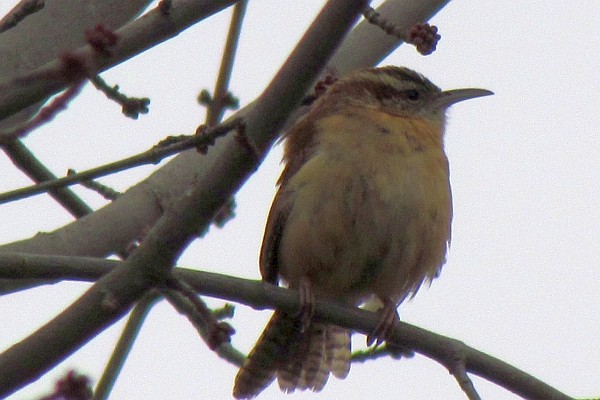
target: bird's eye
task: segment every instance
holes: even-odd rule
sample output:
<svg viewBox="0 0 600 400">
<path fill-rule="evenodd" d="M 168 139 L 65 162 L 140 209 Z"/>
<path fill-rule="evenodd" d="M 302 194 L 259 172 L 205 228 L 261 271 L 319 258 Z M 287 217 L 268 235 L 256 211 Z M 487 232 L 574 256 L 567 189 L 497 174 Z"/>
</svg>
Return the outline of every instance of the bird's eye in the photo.
<svg viewBox="0 0 600 400">
<path fill-rule="evenodd" d="M 417 90 L 413 89 L 406 91 L 406 98 L 411 101 L 418 101 L 420 98 L 420 94 Z"/>
</svg>

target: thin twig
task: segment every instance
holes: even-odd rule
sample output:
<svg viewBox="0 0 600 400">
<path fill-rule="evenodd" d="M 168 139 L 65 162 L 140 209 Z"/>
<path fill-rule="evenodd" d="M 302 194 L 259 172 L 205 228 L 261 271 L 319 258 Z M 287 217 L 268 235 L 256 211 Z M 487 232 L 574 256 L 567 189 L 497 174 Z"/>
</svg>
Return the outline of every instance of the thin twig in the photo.
<svg viewBox="0 0 600 400">
<path fill-rule="evenodd" d="M 128 97 L 119 91 L 119 86 L 117 85 L 111 87 L 98 75 L 97 75 L 90 78 L 90 80 L 96 88 L 104 93 L 106 97 L 116 102 L 122 106 L 122 113 L 126 116 L 133 119 L 137 119 L 140 113 L 146 115 L 149 111 L 148 106 L 150 103 L 150 98 L 142 98 Z"/>
<path fill-rule="evenodd" d="M 407 37 L 406 33 L 382 17 L 374 8 L 368 6 L 364 8 L 363 14 L 364 18 L 372 24 L 377 26 L 384 30 L 387 34 L 395 36 L 406 42 L 407 41 Z"/>
<path fill-rule="evenodd" d="M 96 192 L 104 198 L 108 200 L 112 201 L 119 197 L 122 193 L 108 186 L 96 181 L 92 180 L 87 180 L 85 181 L 81 181 L 80 184 L 85 187 Z M 77 173 L 74 169 L 67 169 L 67 176 L 71 176 Z"/>
<path fill-rule="evenodd" d="M 380 28 L 389 35 L 392 35 L 399 38 L 407 43 L 412 44 L 416 47 L 417 51 L 423 55 L 428 55 L 434 52 L 437 44 L 441 37 L 436 26 L 432 26 L 427 23 L 420 23 L 415 25 L 407 32 L 395 24 L 382 17 L 376 10 L 367 5 L 363 11 L 364 18 L 370 23 Z"/>
<path fill-rule="evenodd" d="M 151 291 L 141 299 L 132 311 L 120 337 L 102 374 L 94 390 L 93 400 L 103 400 L 108 398 L 116 380 L 127 358 L 144 322 L 146 317 L 152 308 L 161 297 L 157 292 Z"/>
<path fill-rule="evenodd" d="M 79 58 L 70 53 L 65 53 L 60 58 L 57 79 L 71 84 L 70 88 L 51 102 L 50 105 L 41 110 L 37 116 L 23 125 L 3 134 L 0 138 L 0 143 L 2 148 L 16 166 L 36 183 L 54 180 L 56 176 L 45 167 L 35 156 L 18 138 L 38 126 L 50 120 L 60 111 L 65 108 L 67 103 L 78 94 L 83 84 L 87 71 L 85 63 Z M 92 212 L 91 208 L 87 205 L 69 189 L 59 188 L 48 191 L 52 197 L 75 217 L 79 218 Z"/>
<path fill-rule="evenodd" d="M 80 81 L 70 87 L 64 92 L 52 100 L 47 106 L 43 107 L 35 117 L 21 125 L 9 131 L 0 132 L 0 146 L 3 146 L 13 141 L 18 138 L 22 138 L 35 129 L 53 120 L 60 112 L 65 110 L 70 101 L 74 99 L 81 91 L 84 81 Z"/>
<path fill-rule="evenodd" d="M 182 279 L 172 275 L 165 284 L 188 300 L 193 307 L 179 308 L 177 309 L 183 309 L 188 318 L 198 330 L 210 349 L 214 350 L 231 341 L 231 337 L 235 332 L 231 325 L 216 318 L 206 305 L 189 285 Z M 169 296 L 172 300 L 174 296 Z"/>
<path fill-rule="evenodd" d="M 0 204 L 7 203 L 52 190 L 72 185 L 82 181 L 90 180 L 137 166 L 148 164 L 155 164 L 159 162 L 163 159 L 187 149 L 199 146 L 204 146 L 214 142 L 215 138 L 226 134 L 237 127 L 242 122 L 238 119 L 234 119 L 226 123 L 205 130 L 202 135 L 193 135 L 166 145 L 160 144 L 146 151 L 124 159 L 98 167 L 77 173 L 77 174 L 7 192 L 0 194 Z"/>
<path fill-rule="evenodd" d="M 454 366 L 451 373 L 455 378 L 457 382 L 469 400 L 481 400 L 481 398 L 477 392 L 471 380 L 466 372 L 465 366 L 464 362 L 457 362 L 457 365 Z"/>
<path fill-rule="evenodd" d="M 228 91 L 230 79 L 241 30 L 242 22 L 244 17 L 247 4 L 247 0 L 241 0 L 236 3 L 233 9 L 232 17 L 219 72 L 213 96 L 207 111 L 206 126 L 212 126 L 220 122 L 226 109 L 238 104 Z"/>
<path fill-rule="evenodd" d="M 52 181 L 58 178 L 19 140 L 15 140 L 1 147 L 14 164 L 18 168 L 36 183 Z M 53 189 L 48 190 L 49 195 L 53 198 L 73 216 L 79 218 L 91 213 L 93 210 L 69 188 L 58 187 Z"/>
<path fill-rule="evenodd" d="M 97 51 L 88 44 L 82 46 L 70 52 L 85 61 L 89 69 L 89 76 L 97 74 L 132 57 L 137 54 L 178 34 L 192 25 L 232 4 L 235 0 L 180 0 L 173 3 L 168 20 L 160 9 L 149 11 L 144 16 L 128 23 L 114 32 L 118 37 L 118 41 L 115 46 L 111 47 L 109 56 L 98 56 Z M 60 60 L 53 60 L 31 71 L 26 71 L 21 75 L 0 84 L 0 120 L 65 89 L 70 83 L 56 79 L 62 69 Z"/>
<path fill-rule="evenodd" d="M 186 316 L 206 343 L 210 340 L 209 335 L 204 324 L 197 311 L 196 306 L 193 305 L 185 295 L 173 290 L 163 290 L 162 293 L 172 306 L 180 313 Z M 219 357 L 240 368 L 246 357 L 244 354 L 231 345 L 231 343 L 225 342 L 217 346 L 214 350 Z M 210 313 L 218 320 L 229 318 L 233 317 L 233 305 L 226 305 L 220 309 L 214 310 L 210 310 Z M 195 298 L 199 295 L 194 294 Z"/>
<path fill-rule="evenodd" d="M 68 52 L 61 55 L 56 74 L 56 80 L 70 83 L 70 88 L 55 99 L 34 118 L 30 121 L 8 133 L 6 137 L 0 137 L 1 147 L 16 166 L 36 183 L 54 180 L 56 176 L 46 168 L 24 144 L 17 137 L 22 136 L 34 128 L 51 119 L 61 110 L 65 108 L 67 103 L 79 92 L 87 75 L 87 68 L 84 61 L 79 57 Z M 50 190 L 50 195 L 61 205 L 71 213 L 74 217 L 78 218 L 91 213 L 92 209 L 88 206 L 70 190 L 62 188 Z"/>
</svg>

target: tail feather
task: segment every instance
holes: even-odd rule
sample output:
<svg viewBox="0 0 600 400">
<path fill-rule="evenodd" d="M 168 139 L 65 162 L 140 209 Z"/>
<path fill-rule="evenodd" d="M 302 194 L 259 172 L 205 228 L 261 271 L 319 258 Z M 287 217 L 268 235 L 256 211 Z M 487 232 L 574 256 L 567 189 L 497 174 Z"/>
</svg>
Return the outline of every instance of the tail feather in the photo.
<svg viewBox="0 0 600 400">
<path fill-rule="evenodd" d="M 299 343 L 300 327 L 300 321 L 277 310 L 273 315 L 255 346 L 249 355 L 244 366 L 240 370 L 235 379 L 233 395 L 236 399 L 247 399 L 255 397 L 275 380 L 275 373 L 289 358 Z"/>
<path fill-rule="evenodd" d="M 277 377 L 281 389 L 285 392 L 290 392 L 309 389 L 315 391 L 321 391 L 328 380 L 330 373 L 339 378 L 346 378 L 350 367 L 350 336 L 348 331 L 339 327 L 318 322 L 312 322 L 305 331 L 301 332 L 301 324 L 298 318 L 276 311 L 250 354 L 246 363 L 236 376 L 233 394 L 235 398 L 244 399 L 255 397 Z"/>
<path fill-rule="evenodd" d="M 301 378 L 302 372 L 302 359 L 298 357 L 294 357 L 294 358 L 281 367 L 276 373 L 279 386 L 282 391 L 286 393 L 290 393 L 294 391 L 298 386 Z"/>
<path fill-rule="evenodd" d="M 345 379 L 349 372 L 350 368 L 351 346 L 350 334 L 347 330 L 333 325 L 329 325 L 327 333 L 327 342 L 326 346 L 327 350 L 327 354 L 331 359 L 331 372 L 336 378 Z"/>
<path fill-rule="evenodd" d="M 330 370 L 330 364 L 326 352 L 326 337 L 327 327 L 325 324 L 314 322 L 311 325 L 303 347 L 307 349 L 303 355 L 302 370 L 299 382 L 297 388 L 301 390 L 309 389 L 315 391 L 320 391 L 324 386 L 328 378 Z"/>
</svg>

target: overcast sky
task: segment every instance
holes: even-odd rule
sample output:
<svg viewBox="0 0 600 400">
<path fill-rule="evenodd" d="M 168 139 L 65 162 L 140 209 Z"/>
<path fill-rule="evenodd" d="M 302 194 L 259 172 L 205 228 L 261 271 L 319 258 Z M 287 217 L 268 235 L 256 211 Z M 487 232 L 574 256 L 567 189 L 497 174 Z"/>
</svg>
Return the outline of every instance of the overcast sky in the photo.
<svg viewBox="0 0 600 400">
<path fill-rule="evenodd" d="M 423 73 L 441 88 L 480 87 L 495 91 L 496 95 L 458 104 L 449 111 L 446 148 L 450 163 L 454 205 L 452 245 L 442 276 L 399 309 L 405 321 L 457 339 L 515 365 L 574 397 L 600 397 L 599 289 L 600 183 L 600 34 L 600 8 L 597 0 L 567 2 L 462 0 L 452 2 L 430 21 L 439 27 L 442 39 L 435 54 L 424 58 L 409 46 L 403 46 L 381 63 L 406 66 Z M 119 107 L 88 86 L 79 97 L 56 121 L 32 133 L 25 143 L 57 174 L 63 175 L 67 168 L 86 169 L 142 151 L 168 135 L 191 134 L 204 119 L 204 110 L 194 101 L 201 88 L 213 89 L 230 14 L 228 10 L 102 75 L 129 95 L 151 97 L 150 113 L 133 122 L 121 115 Z M 112 399 L 229 399 L 236 369 L 207 350 L 191 325 L 164 302 L 152 311 L 114 389 Z M 255 279 L 259 277 L 257 261 L 264 225 L 280 170 L 281 149 L 276 146 L 258 171 L 238 193 L 236 219 L 193 244 L 181 259 L 179 265 Z M 243 106 L 260 94 L 324 2 L 250 0 L 230 87 Z M 289 399 L 393 399 L 461 399 L 465 397 L 444 367 L 423 356 L 407 360 L 379 360 L 353 366 L 346 381 L 331 380 L 321 394 L 303 393 Z M 34 330 L 77 298 L 88 285 L 65 283 L 0 298 L 0 346 L 4 349 Z M 9 242 L 60 227 L 72 219 L 46 195 L 0 206 L 1 242 Z M 14 399 L 31 399 L 52 389 L 54 379 L 73 368 L 98 378 L 122 327 L 122 321 L 109 329 L 43 379 L 14 395 Z M 248 352 L 271 314 L 240 306 L 236 309 L 234 345 Z M 30 184 L 5 157 L 0 157 L 0 191 Z M 141 168 L 100 180 L 122 191 L 148 174 L 153 168 Z M 518 397 L 474 376 L 475 386 L 484 400 L 514 399 Z M 96 194 L 76 189 L 94 208 L 105 204 Z M 260 399 L 282 399 L 276 383 Z M 3 1 L 0 8 L 3 14 L 14 1 Z M 357 335 L 353 344 L 364 347 L 364 337 Z M 209 304 L 219 306 L 224 302 L 214 299 Z"/>
</svg>

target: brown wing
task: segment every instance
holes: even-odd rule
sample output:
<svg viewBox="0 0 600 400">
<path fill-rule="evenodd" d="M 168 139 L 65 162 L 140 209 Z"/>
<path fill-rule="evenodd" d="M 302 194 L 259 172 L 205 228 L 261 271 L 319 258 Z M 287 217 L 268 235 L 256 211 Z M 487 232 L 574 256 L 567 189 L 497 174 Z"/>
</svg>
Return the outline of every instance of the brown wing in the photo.
<svg viewBox="0 0 600 400">
<path fill-rule="evenodd" d="M 289 213 L 289 206 L 285 207 L 286 202 L 282 193 L 284 187 L 280 187 L 271 207 L 266 226 L 260 256 L 260 270 L 263 281 L 273 284 L 278 284 L 278 266 L 279 246 L 287 217 Z"/>
<path fill-rule="evenodd" d="M 284 137 L 285 141 L 284 160 L 286 165 L 277 183 L 281 186 L 275 197 L 268 217 L 260 255 L 260 269 L 263 280 L 272 284 L 278 284 L 279 259 L 279 246 L 287 218 L 293 203 L 293 194 L 286 190 L 286 185 L 288 181 L 306 162 L 315 152 L 315 128 L 312 118 L 308 118 L 308 113 L 287 131 Z"/>
</svg>

